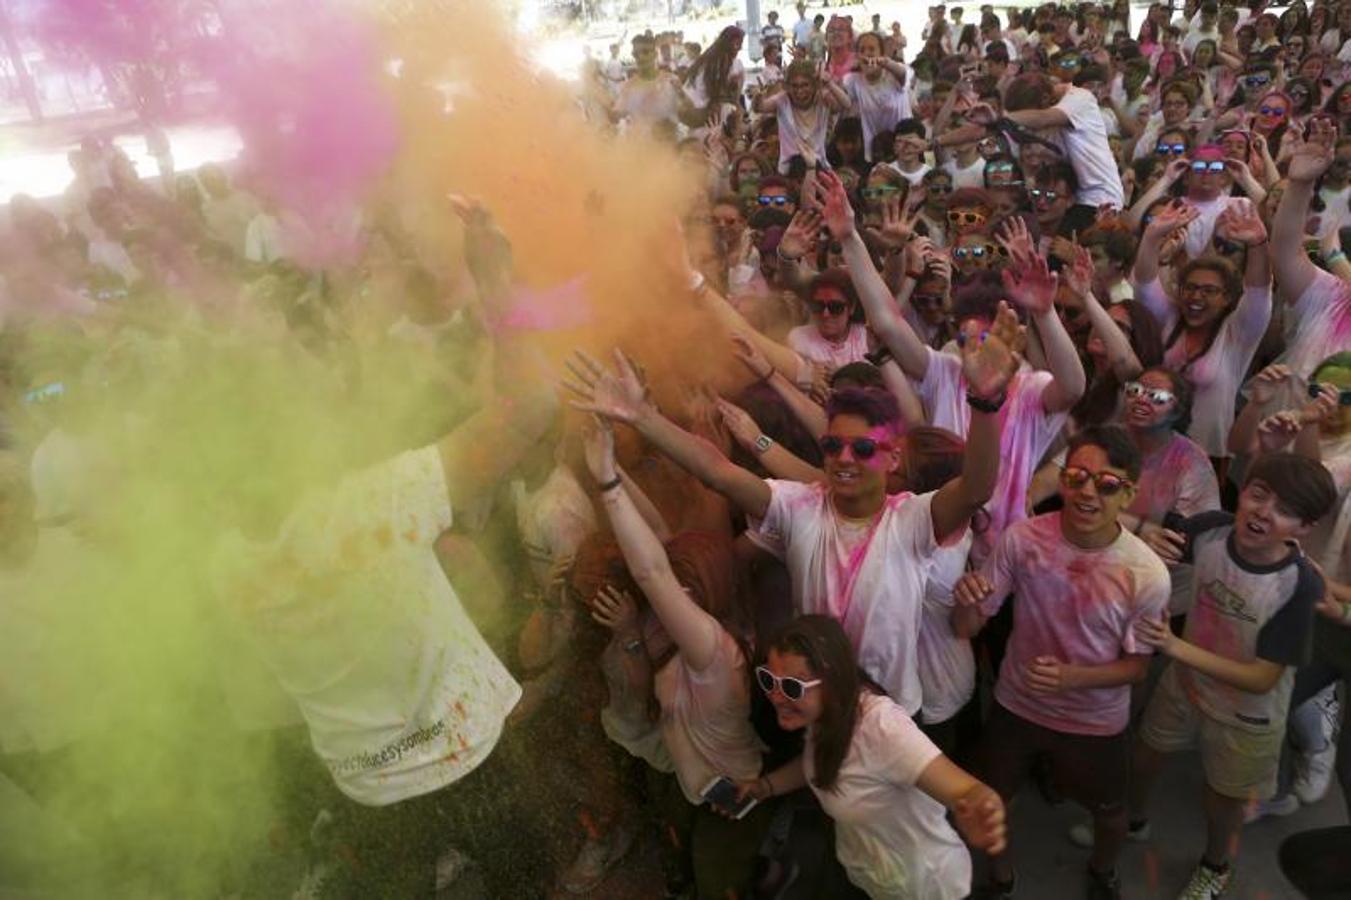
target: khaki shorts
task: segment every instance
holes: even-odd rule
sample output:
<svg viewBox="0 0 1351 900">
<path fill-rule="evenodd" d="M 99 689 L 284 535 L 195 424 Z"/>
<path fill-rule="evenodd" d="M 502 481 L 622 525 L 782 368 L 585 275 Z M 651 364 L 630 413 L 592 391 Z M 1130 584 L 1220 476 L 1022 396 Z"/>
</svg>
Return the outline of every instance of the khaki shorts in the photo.
<svg viewBox="0 0 1351 900">
<path fill-rule="evenodd" d="M 1171 753 L 1198 746 L 1207 783 L 1217 793 L 1226 797 L 1247 801 L 1268 799 L 1276 793 L 1280 754 L 1285 732 L 1284 727 L 1269 733 L 1256 733 L 1223 723 L 1207 715 L 1189 700 L 1179 680 L 1177 663 L 1169 663 L 1149 701 L 1139 728 L 1139 736 L 1150 747 L 1161 753 Z"/>
</svg>

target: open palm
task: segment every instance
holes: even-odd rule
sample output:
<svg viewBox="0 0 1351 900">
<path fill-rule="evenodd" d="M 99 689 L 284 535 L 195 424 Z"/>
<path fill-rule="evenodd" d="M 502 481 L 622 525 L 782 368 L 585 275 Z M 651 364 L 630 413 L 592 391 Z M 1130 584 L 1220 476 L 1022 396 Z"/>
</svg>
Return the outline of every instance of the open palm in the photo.
<svg viewBox="0 0 1351 900">
<path fill-rule="evenodd" d="M 617 371 L 612 373 L 583 351 L 577 350 L 565 364 L 573 377 L 563 381 L 563 386 L 581 399 L 571 401 L 572 406 L 580 410 L 591 412 L 610 420 L 631 423 L 637 421 L 650 407 L 645 386 L 640 378 L 634 365 L 622 351 L 616 348 L 614 352 Z"/>
</svg>

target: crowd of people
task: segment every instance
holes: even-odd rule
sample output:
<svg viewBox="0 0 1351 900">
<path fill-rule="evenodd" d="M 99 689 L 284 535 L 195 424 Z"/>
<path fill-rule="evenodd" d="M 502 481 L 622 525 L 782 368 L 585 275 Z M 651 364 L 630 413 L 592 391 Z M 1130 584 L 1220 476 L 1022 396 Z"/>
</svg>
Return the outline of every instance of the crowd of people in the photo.
<svg viewBox="0 0 1351 900">
<path fill-rule="evenodd" d="M 1343 232 L 1351 220 L 1351 3 L 1297 2 L 1280 14 L 1208 0 L 1153 5 L 1135 29 L 1124 1 L 1005 10 L 935 6 L 921 35 L 839 14 L 767 19 L 760 66 L 747 67 L 744 31 L 728 26 L 706 47 L 649 31 L 584 67 L 577 112 L 608 139 L 679 158 L 693 190 L 658 275 L 705 328 L 719 371 L 675 384 L 659 350 L 594 344 L 552 361 L 501 313 L 514 300 L 512 243 L 483 203 L 451 198 L 466 239 L 462 270 L 428 268 L 379 209 L 352 221 L 365 240 L 361 266 L 317 272 L 295 215 L 215 165 L 180 174 L 159 140 L 159 183 L 143 180 L 118 147 L 92 137 L 71 153 L 72 187 L 54 203 L 14 197 L 3 261 L 0 627 L 31 625 L 41 590 L 100 529 L 96 483 L 111 472 L 78 417 L 156 371 L 126 336 L 230 326 L 369 393 L 387 431 L 359 466 L 283 499 L 246 480 L 215 522 L 202 575 L 276 696 L 271 711 L 230 711 L 280 736 L 292 814 L 312 862 L 297 897 L 593 896 L 911 898 L 1042 896 L 1017 876 L 1023 835 L 1007 814 L 1013 802 L 1076 802 L 1085 819 L 1062 838 L 1083 848 L 1086 897 L 1121 898 L 1124 846 L 1150 840 L 1151 792 L 1166 766 L 1200 766 L 1191 877 L 1159 888 L 1190 900 L 1226 895 L 1245 824 L 1321 802 L 1336 778 L 1351 810 L 1351 730 L 1340 726 L 1351 677 L 1351 292 Z M 81 738 L 0 677 L 0 772 L 44 803 L 44 758 Z M 1301 835 L 1279 850 L 1286 874 L 1311 898 L 1351 892 L 1345 829 Z M 352 375 L 376 344 L 394 356 L 433 360 L 434 377 L 382 408 L 387 381 Z M 641 846 L 657 847 L 664 884 L 623 880 Z M 34 353 L 51 331 L 82 334 L 82 354 Z M 169 310 L 163 297 L 191 290 L 192 310 Z"/>
</svg>

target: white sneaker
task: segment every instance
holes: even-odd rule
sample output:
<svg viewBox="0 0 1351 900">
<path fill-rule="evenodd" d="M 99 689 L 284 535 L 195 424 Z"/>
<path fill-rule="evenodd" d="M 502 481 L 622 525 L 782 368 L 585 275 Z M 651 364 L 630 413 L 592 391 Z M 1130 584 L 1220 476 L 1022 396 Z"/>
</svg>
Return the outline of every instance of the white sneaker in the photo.
<svg viewBox="0 0 1351 900">
<path fill-rule="evenodd" d="M 1068 832 L 1068 838 L 1074 845 L 1086 849 L 1092 849 L 1094 845 L 1094 829 L 1091 822 L 1084 822 L 1072 826 Z M 1131 842 L 1143 843 L 1149 839 L 1151 831 L 1150 823 L 1146 821 L 1137 828 L 1131 829 L 1128 825 L 1127 838 Z"/>
<path fill-rule="evenodd" d="M 1293 785 L 1293 791 L 1301 803 L 1312 804 L 1319 802 L 1329 790 L 1336 762 L 1336 744 L 1330 740 L 1323 750 L 1303 756 L 1301 762 L 1297 764 L 1297 772 Z"/>
<path fill-rule="evenodd" d="M 1178 896 L 1178 900 L 1212 900 L 1219 897 L 1225 892 L 1232 876 L 1232 867 L 1227 867 L 1223 872 L 1218 872 L 1202 864 L 1198 864 L 1188 884 Z"/>
<path fill-rule="evenodd" d="M 602 882 L 611 868 L 624 857 L 632 846 L 634 835 L 633 831 L 624 825 L 616 825 L 604 840 L 587 839 L 577 857 L 564 873 L 560 881 L 564 890 L 572 894 L 584 894 Z"/>
<path fill-rule="evenodd" d="M 1267 817 L 1280 817 L 1289 816 L 1300 809 L 1300 799 L 1292 793 L 1288 793 L 1266 800 L 1250 804 L 1245 807 L 1243 821 L 1245 825 Z"/>
</svg>

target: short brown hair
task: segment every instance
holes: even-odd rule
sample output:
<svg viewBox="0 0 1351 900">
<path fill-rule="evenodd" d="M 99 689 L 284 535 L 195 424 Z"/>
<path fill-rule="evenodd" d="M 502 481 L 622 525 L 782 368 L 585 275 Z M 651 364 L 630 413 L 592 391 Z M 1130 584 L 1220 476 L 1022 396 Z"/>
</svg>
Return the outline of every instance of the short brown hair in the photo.
<svg viewBox="0 0 1351 900">
<path fill-rule="evenodd" d="M 1011 81 L 1005 91 L 1004 104 L 1006 111 L 1013 112 L 1030 109 L 1044 109 L 1051 106 L 1054 94 L 1053 83 L 1050 77 L 1040 72 L 1029 72 L 1018 76 Z"/>
<path fill-rule="evenodd" d="M 1335 483 L 1329 471 L 1319 462 L 1294 453 L 1282 452 L 1262 455 L 1251 464 L 1243 487 L 1256 480 L 1262 481 L 1306 524 L 1313 524 L 1330 512 L 1335 504 L 1338 496 Z"/>
</svg>

